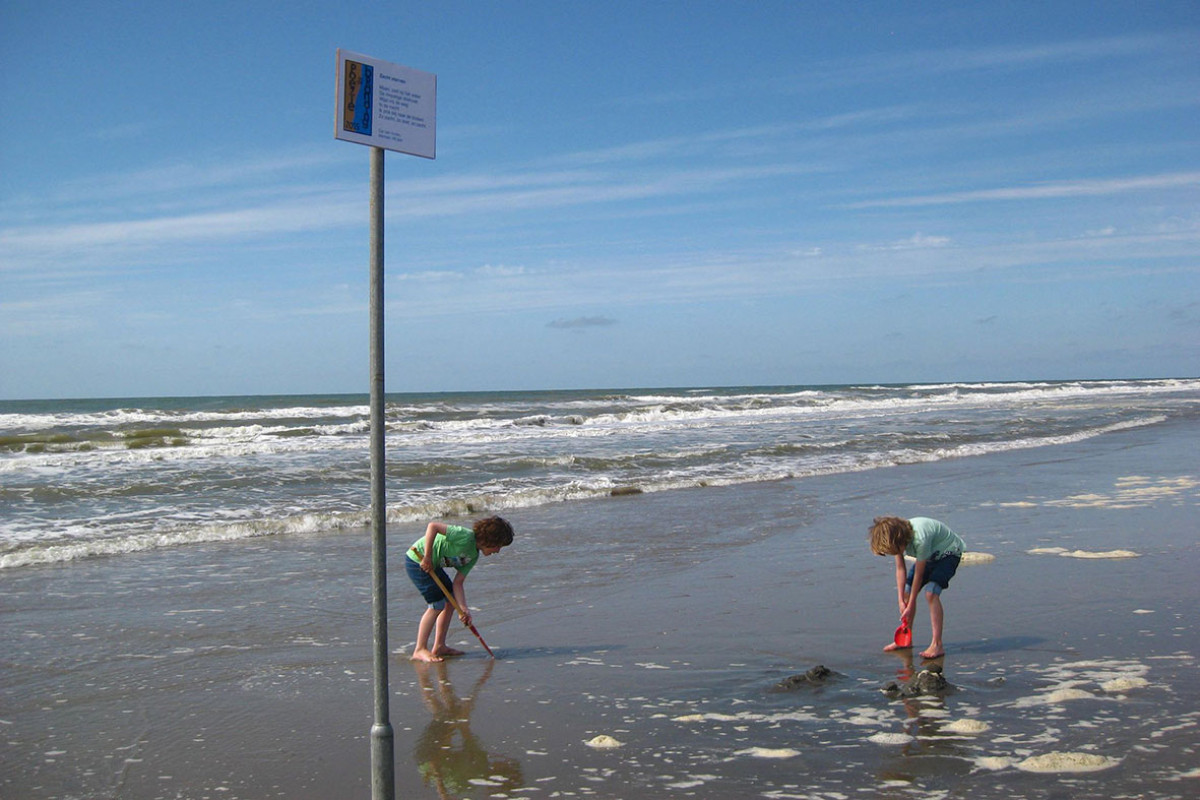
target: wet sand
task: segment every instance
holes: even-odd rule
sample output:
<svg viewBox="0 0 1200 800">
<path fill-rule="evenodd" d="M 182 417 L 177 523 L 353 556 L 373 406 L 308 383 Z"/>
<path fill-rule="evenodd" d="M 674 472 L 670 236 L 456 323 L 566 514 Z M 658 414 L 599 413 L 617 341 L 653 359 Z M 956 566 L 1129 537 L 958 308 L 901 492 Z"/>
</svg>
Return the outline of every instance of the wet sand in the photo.
<svg viewBox="0 0 1200 800">
<path fill-rule="evenodd" d="M 1200 634 L 1196 627 L 1200 428 L 1178 425 L 1116 433 L 1066 446 L 798 481 L 626 497 L 514 513 L 517 545 L 479 566 L 466 585 L 478 628 L 499 657 L 494 663 L 457 623 L 450 640 L 468 654 L 439 665 L 416 665 L 406 659 L 421 608 L 399 568 L 391 570 L 391 680 L 398 797 L 734 797 L 821 798 L 869 793 L 899 797 L 1195 796 L 1200 787 Z M 343 533 L 183 548 L 0 574 L 0 737 L 2 797 L 244 798 L 368 796 L 371 687 L 369 552 L 364 535 Z M 881 651 L 896 624 L 891 561 L 869 554 L 865 527 L 877 513 L 937 516 L 963 535 L 970 551 L 993 556 L 962 567 L 946 594 L 945 677 L 956 690 L 943 697 L 888 697 L 881 689 L 910 678 L 922 663 Z M 778 683 L 821 663 L 836 674 L 824 682 L 780 689 Z M 421 529 L 399 526 L 391 535 L 393 564 Z M 928 641 L 928 614 L 921 600 L 913 639 L 919 651 Z"/>
</svg>

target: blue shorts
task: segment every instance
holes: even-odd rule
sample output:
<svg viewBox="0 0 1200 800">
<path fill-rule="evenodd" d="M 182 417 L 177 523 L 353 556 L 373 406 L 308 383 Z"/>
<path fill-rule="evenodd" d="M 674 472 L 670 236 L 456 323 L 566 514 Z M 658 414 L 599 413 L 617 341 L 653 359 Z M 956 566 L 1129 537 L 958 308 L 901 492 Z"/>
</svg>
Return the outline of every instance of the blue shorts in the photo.
<svg viewBox="0 0 1200 800">
<path fill-rule="evenodd" d="M 442 590 L 429 575 L 422 570 L 420 564 L 405 556 L 407 575 L 430 607 L 438 611 L 444 610 L 446 604 L 446 597 Z M 449 590 L 452 583 L 444 570 L 439 567 L 434 570 L 438 577 Z"/>
<path fill-rule="evenodd" d="M 931 594 L 938 595 L 949 586 L 950 580 L 955 574 L 961 559 L 961 555 L 946 555 L 926 561 L 926 568 L 923 575 L 923 582 L 922 587 L 929 585 L 927 591 Z M 915 567 L 915 562 L 909 566 L 906 582 L 906 593 L 911 590 Z"/>
</svg>

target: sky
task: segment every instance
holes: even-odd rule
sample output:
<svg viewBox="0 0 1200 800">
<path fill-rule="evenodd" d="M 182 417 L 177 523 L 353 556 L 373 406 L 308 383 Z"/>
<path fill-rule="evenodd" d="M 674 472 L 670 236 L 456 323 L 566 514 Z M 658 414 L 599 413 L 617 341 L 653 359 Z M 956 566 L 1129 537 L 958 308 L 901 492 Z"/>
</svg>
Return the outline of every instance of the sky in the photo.
<svg viewBox="0 0 1200 800">
<path fill-rule="evenodd" d="M 1200 2 L 880 2 L 645 0 L 490 2 L 123 2 L 0 0 L 0 399 L 324 393 L 369 391 L 369 147 L 333 138 L 337 48 L 436 74 L 436 159 L 385 154 L 386 387 L 389 392 L 1179 377 L 1200 375 Z"/>
</svg>

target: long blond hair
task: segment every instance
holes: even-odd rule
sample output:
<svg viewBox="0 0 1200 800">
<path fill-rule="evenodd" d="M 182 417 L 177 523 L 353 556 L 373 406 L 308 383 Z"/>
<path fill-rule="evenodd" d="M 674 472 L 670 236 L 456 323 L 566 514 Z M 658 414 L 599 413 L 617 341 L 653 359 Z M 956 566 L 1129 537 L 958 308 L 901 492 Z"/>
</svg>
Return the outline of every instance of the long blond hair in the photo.
<svg viewBox="0 0 1200 800">
<path fill-rule="evenodd" d="M 872 552 L 878 555 L 894 555 L 903 553 L 913 538 L 914 532 L 910 520 L 893 516 L 876 517 L 870 529 L 870 545 Z"/>
</svg>

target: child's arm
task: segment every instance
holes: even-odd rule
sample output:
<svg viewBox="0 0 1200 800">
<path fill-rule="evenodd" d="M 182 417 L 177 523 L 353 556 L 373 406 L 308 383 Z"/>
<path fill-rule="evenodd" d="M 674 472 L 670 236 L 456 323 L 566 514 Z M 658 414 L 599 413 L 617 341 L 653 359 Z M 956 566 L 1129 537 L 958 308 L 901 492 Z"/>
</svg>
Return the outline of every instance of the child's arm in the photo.
<svg viewBox="0 0 1200 800">
<path fill-rule="evenodd" d="M 896 554 L 895 559 L 897 592 L 899 609 L 902 617 L 908 601 L 908 598 L 905 592 L 907 569 L 903 554 Z"/>
<path fill-rule="evenodd" d="M 461 611 L 460 618 L 464 625 L 471 625 L 471 614 L 465 598 L 465 581 L 467 576 L 459 571 L 453 581 L 452 590 L 459 608 Z"/>
<path fill-rule="evenodd" d="M 910 623 L 915 615 L 915 610 L 917 601 L 923 581 L 923 575 L 926 568 L 927 562 L 922 560 L 916 560 L 913 575 L 912 588 L 902 613 L 903 619 Z"/>
<path fill-rule="evenodd" d="M 434 568 L 432 556 L 434 541 L 437 535 L 446 533 L 447 528 L 446 524 L 438 522 L 430 522 L 427 527 L 423 544 L 423 551 L 420 564 L 422 570 L 427 573 L 431 572 Z"/>
</svg>

